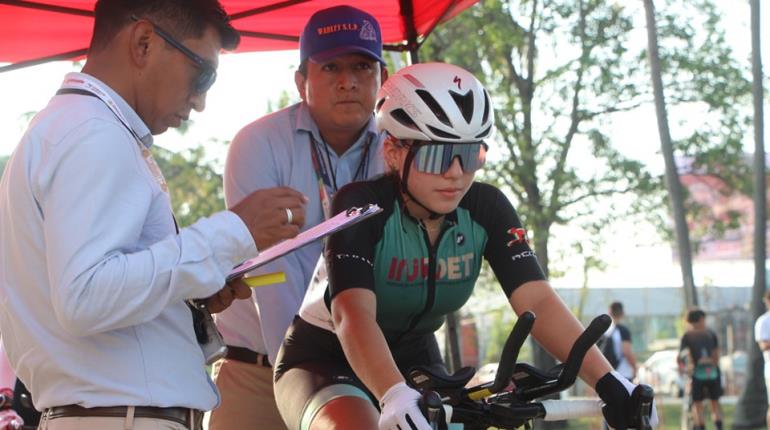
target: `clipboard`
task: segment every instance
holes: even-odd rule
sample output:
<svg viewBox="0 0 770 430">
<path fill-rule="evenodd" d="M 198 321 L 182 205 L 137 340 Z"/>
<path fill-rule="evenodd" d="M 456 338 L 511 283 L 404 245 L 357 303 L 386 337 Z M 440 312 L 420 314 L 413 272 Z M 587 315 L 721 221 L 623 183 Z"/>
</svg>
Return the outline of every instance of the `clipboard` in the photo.
<svg viewBox="0 0 770 430">
<path fill-rule="evenodd" d="M 228 282 L 269 262 L 309 244 L 314 241 L 351 226 L 381 212 L 382 208 L 375 204 L 369 204 L 362 207 L 353 207 L 309 229 L 302 232 L 295 237 L 279 243 L 259 253 L 259 255 L 240 264 L 231 270 L 226 279 Z"/>
</svg>

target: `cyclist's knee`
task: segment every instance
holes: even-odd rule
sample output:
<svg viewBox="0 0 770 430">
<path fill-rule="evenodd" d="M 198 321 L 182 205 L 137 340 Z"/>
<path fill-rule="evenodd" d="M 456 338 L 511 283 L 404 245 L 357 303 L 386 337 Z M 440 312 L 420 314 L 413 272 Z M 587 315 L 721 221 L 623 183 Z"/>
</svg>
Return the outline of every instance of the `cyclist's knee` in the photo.
<svg viewBox="0 0 770 430">
<path fill-rule="evenodd" d="M 344 396 L 331 400 L 318 410 L 310 426 L 310 430 L 360 430 L 377 429 L 379 413 L 372 403 L 365 399 L 358 397 Z"/>
</svg>

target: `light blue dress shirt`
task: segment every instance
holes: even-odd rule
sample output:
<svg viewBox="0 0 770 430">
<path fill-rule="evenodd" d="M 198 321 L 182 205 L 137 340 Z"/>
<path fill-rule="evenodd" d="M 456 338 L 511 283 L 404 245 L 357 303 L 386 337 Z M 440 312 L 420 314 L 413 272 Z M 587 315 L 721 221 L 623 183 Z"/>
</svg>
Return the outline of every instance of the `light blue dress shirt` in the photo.
<svg viewBox="0 0 770 430">
<path fill-rule="evenodd" d="M 246 226 L 235 213 L 224 211 L 203 219 L 176 234 L 169 197 L 152 174 L 141 150 L 153 143 L 148 128 L 120 96 L 96 79 L 82 74 L 68 74 L 67 79 L 92 80 L 110 95 L 132 129 L 143 139 L 141 146 L 113 112 L 96 97 L 73 94 L 55 96 L 36 117 L 9 160 L 0 185 L 0 330 L 12 367 L 32 393 L 37 409 L 73 404 L 86 407 L 128 405 L 189 407 L 206 411 L 218 403 L 218 392 L 205 372 L 203 355 L 194 335 L 190 311 L 184 303 L 184 299 L 208 297 L 223 287 L 226 274 L 239 261 L 256 256 L 256 248 Z"/>
<path fill-rule="evenodd" d="M 299 191 L 309 198 L 304 229 L 309 228 L 323 221 L 318 179 L 311 156 L 311 135 L 319 145 L 326 145 L 305 104 L 299 103 L 258 119 L 242 129 L 230 144 L 224 173 L 225 193 L 228 207 L 232 206 L 257 189 L 287 186 Z M 238 301 L 225 311 L 215 316 L 217 324 L 227 344 L 246 348 L 268 355 L 273 364 L 286 331 L 299 309 L 323 247 L 322 242 L 316 242 L 260 268 L 256 273 L 285 272 L 287 279 L 284 283 L 255 288 L 253 295 L 254 302 Z M 372 177 L 383 173 L 382 137 L 377 131 L 373 116 L 361 136 L 346 152 L 339 156 L 329 147 L 328 151 L 338 187 L 351 182 L 362 161 L 362 155 L 366 152 L 366 177 Z M 321 156 L 324 160 L 328 153 L 321 146 Z M 364 150 L 367 141 L 371 141 L 370 150 Z"/>
</svg>

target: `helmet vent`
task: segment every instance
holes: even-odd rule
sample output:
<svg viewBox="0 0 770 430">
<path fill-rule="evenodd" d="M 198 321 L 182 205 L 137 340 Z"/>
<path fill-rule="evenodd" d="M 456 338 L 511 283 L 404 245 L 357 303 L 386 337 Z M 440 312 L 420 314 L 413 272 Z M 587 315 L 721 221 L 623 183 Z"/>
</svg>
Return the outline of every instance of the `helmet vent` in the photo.
<svg viewBox="0 0 770 430">
<path fill-rule="evenodd" d="M 397 121 L 403 125 L 407 127 L 412 129 L 419 130 L 419 128 L 408 114 L 404 110 L 399 108 L 394 110 L 390 112 L 390 115 Z"/>
<path fill-rule="evenodd" d="M 490 102 L 488 93 L 485 89 L 484 92 L 484 110 L 482 118 L 482 124 L 486 123 L 488 119 L 490 111 L 490 108 L 491 102 Z"/>
<path fill-rule="evenodd" d="M 486 138 L 490 134 L 491 128 L 493 126 L 489 125 L 485 130 L 475 136 L 475 138 L 480 139 Z"/>
<path fill-rule="evenodd" d="M 429 125 L 427 125 L 427 126 L 432 133 L 437 136 L 443 138 L 456 140 L 460 139 L 460 137 L 456 135 L 449 133 L 446 132 Z"/>
<path fill-rule="evenodd" d="M 466 122 L 466 123 L 470 123 L 473 116 L 474 106 L 474 101 L 473 92 L 469 91 L 463 95 L 450 90 L 449 92 L 461 113 Z"/>
<path fill-rule="evenodd" d="M 432 112 L 437 118 L 440 122 L 448 126 L 453 127 L 445 111 L 435 99 L 428 91 L 418 89 L 415 91 L 419 97 L 423 100 Z"/>
<path fill-rule="evenodd" d="M 387 99 L 387 97 L 382 97 L 377 103 L 375 107 L 375 112 L 379 112 L 382 106 Z"/>
</svg>

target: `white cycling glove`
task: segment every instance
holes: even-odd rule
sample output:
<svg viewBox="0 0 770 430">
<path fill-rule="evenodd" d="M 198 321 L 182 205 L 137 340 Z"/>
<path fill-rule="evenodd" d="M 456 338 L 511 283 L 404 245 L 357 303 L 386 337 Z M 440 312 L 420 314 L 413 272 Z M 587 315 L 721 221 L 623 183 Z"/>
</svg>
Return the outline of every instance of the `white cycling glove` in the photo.
<svg viewBox="0 0 770 430">
<path fill-rule="evenodd" d="M 380 402 L 381 413 L 378 425 L 379 430 L 431 430 L 431 426 L 418 407 L 418 400 L 422 397 L 419 392 L 409 387 L 403 382 L 399 382 L 388 389 L 388 390 L 383 396 Z"/>
</svg>

